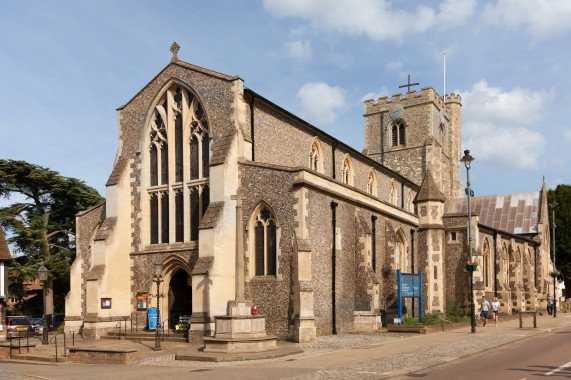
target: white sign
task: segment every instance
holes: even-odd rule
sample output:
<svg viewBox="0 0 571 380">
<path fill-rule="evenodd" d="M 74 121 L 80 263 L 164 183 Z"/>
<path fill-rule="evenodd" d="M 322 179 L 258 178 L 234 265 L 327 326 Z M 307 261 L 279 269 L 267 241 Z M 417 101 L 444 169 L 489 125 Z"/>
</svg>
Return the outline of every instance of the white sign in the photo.
<svg viewBox="0 0 571 380">
<path fill-rule="evenodd" d="M 401 318 L 394 318 L 394 324 L 400 324 L 401 322 Z"/>
</svg>

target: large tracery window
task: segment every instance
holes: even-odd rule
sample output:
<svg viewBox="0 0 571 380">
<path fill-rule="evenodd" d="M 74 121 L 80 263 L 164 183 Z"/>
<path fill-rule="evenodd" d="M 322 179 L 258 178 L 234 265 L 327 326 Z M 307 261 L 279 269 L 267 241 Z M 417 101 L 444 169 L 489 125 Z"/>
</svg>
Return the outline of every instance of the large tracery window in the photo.
<svg viewBox="0 0 571 380">
<path fill-rule="evenodd" d="M 255 276 L 275 276 L 277 272 L 277 230 L 275 218 L 269 208 L 265 206 L 260 208 L 256 214 L 254 221 L 254 250 Z"/>
<path fill-rule="evenodd" d="M 179 85 L 173 85 L 165 92 L 153 111 L 149 128 L 148 181 L 147 193 L 149 201 L 149 242 L 152 244 L 194 241 L 198 239 L 198 227 L 209 203 L 209 174 L 210 144 L 208 124 L 205 112 L 197 97 L 186 89 Z"/>
</svg>

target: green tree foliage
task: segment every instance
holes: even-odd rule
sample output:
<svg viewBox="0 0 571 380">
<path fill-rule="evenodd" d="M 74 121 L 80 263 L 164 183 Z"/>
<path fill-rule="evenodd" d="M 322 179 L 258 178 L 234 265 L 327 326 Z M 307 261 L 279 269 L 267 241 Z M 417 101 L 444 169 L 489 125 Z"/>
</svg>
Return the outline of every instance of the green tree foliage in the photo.
<svg viewBox="0 0 571 380">
<path fill-rule="evenodd" d="M 571 186 L 562 184 L 554 190 L 548 190 L 548 204 L 554 199 L 559 203 L 555 208 L 555 234 L 556 268 L 561 271 L 565 279 L 571 279 L 571 195 Z M 552 207 L 549 208 L 550 229 L 553 225 L 552 216 L 553 216 Z M 552 230 L 551 235 L 552 238 Z"/>
<path fill-rule="evenodd" d="M 63 298 L 69 289 L 69 268 L 75 257 L 75 214 L 104 200 L 98 192 L 78 179 L 63 177 L 58 172 L 22 161 L 0 159 L 0 197 L 9 199 L 13 196 L 20 201 L 13 203 L 6 207 L 0 208 L 0 219 L 2 226 L 9 236 L 8 243 L 16 245 L 17 250 L 26 255 L 20 266 L 22 279 L 35 279 L 41 261 L 49 270 L 49 280 L 46 286 L 46 306 L 48 313 L 53 311 L 54 299 L 59 310 L 63 309 Z M 55 295 L 53 289 L 57 289 Z"/>
</svg>

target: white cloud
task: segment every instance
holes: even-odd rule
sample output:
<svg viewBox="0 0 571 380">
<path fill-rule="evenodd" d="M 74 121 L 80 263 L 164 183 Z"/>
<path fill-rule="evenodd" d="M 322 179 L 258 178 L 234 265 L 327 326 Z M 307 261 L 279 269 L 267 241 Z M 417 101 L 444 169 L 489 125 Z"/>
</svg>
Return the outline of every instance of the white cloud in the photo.
<svg viewBox="0 0 571 380">
<path fill-rule="evenodd" d="M 393 8 L 391 2 L 386 0 L 355 0 L 351 1 L 341 0 L 291 0 L 287 1 L 279 0 L 264 0 L 264 7 L 269 13 L 278 18 L 296 17 L 308 20 L 317 29 L 328 30 L 355 35 L 366 35 L 373 40 L 400 39 L 407 34 L 423 32 L 434 26 L 445 28 L 462 24 L 472 15 L 476 2 L 475 0 L 446 0 L 440 4 L 438 14 L 434 9 L 424 5 L 417 6 L 413 12 Z"/>
<path fill-rule="evenodd" d="M 489 86 L 486 81 L 482 80 L 474 85 L 470 91 L 464 92 L 459 92 L 462 97 L 463 129 L 467 138 L 464 146 L 480 159 L 523 170 L 537 168 L 539 155 L 545 150 L 546 143 L 545 138 L 540 132 L 521 126 L 530 123 L 536 123 L 542 120 L 544 106 L 552 96 L 544 90 L 534 91 L 517 88 L 510 92 L 505 92 L 501 88 Z"/>
<path fill-rule="evenodd" d="M 298 92 L 297 97 L 301 100 L 302 108 L 302 116 L 308 121 L 317 126 L 329 124 L 333 123 L 337 118 L 338 114 L 346 107 L 345 95 L 343 89 L 339 87 L 332 87 L 325 83 L 321 82 L 306 83 Z"/>
<path fill-rule="evenodd" d="M 391 62 L 387 64 L 387 70 L 396 72 L 400 78 L 405 78 L 407 74 L 407 73 L 403 68 L 402 62 Z"/>
<path fill-rule="evenodd" d="M 366 94 L 359 99 L 359 105 L 362 105 L 364 101 L 372 99 L 376 100 L 381 97 L 389 96 L 389 91 L 384 85 L 379 92 L 370 92 Z"/>
<path fill-rule="evenodd" d="M 290 56 L 297 59 L 306 60 L 310 60 L 312 56 L 312 51 L 311 42 L 306 40 L 304 41 L 300 40 L 296 40 L 286 44 L 287 49 Z"/>
<path fill-rule="evenodd" d="M 571 1 L 567 0 L 498 0 L 493 4 L 487 4 L 484 9 L 484 14 L 483 19 L 488 21 L 493 24 L 515 28 L 524 26 L 533 39 L 541 39 L 561 35 L 571 30 Z"/>
</svg>

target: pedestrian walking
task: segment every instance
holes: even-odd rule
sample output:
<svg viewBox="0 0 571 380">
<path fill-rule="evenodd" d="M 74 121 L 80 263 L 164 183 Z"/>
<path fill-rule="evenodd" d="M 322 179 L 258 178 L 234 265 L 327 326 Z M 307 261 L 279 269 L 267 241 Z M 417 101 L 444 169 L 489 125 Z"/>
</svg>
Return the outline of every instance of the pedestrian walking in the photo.
<svg viewBox="0 0 571 380">
<path fill-rule="evenodd" d="M 493 300 L 491 304 L 492 308 L 493 317 L 495 325 L 495 327 L 497 327 L 499 319 L 500 303 L 497 299 L 497 297 L 493 297 Z"/>
<path fill-rule="evenodd" d="M 553 300 L 554 300 L 552 295 L 550 294 L 548 294 L 547 299 L 547 311 L 549 315 L 552 315 L 553 307 Z"/>
<path fill-rule="evenodd" d="M 486 299 L 483 295 L 480 307 L 481 308 L 481 312 L 480 314 L 483 321 L 483 327 L 485 327 L 487 322 L 489 308 L 490 304 L 489 303 Z"/>
</svg>

